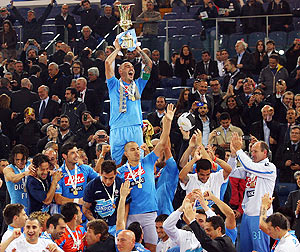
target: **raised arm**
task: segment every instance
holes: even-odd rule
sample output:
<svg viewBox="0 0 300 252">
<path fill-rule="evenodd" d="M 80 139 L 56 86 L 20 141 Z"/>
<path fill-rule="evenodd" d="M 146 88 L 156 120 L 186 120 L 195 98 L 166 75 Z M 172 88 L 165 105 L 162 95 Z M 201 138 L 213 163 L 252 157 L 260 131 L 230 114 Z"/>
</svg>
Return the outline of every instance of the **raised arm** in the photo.
<svg viewBox="0 0 300 252">
<path fill-rule="evenodd" d="M 55 171 L 53 175 L 52 176 L 52 180 L 50 188 L 47 194 L 47 196 L 45 200 L 42 202 L 47 205 L 48 205 L 52 203 L 55 193 L 58 181 L 63 177 L 62 172 L 60 171 Z"/>
<path fill-rule="evenodd" d="M 106 79 L 109 79 L 113 77 L 114 75 L 114 69 L 112 68 L 112 64 L 119 52 L 120 52 L 121 48 L 117 38 L 116 37 L 115 44 L 115 50 L 106 58 L 105 63 L 105 73 Z"/>
<path fill-rule="evenodd" d="M 267 216 L 267 212 L 269 208 L 270 208 L 274 198 L 272 198 L 269 196 L 269 192 L 262 197 L 261 204 L 259 220 L 259 227 L 262 231 L 268 235 L 269 235 L 268 227 L 266 222 Z"/>
<path fill-rule="evenodd" d="M 14 183 L 16 183 L 20 181 L 20 180 L 26 176 L 32 175 L 32 177 L 35 173 L 34 169 L 33 167 L 29 169 L 28 170 L 18 174 L 15 174 L 15 173 L 11 167 L 5 167 L 3 171 L 5 178 L 6 181 L 10 181 Z"/>
<path fill-rule="evenodd" d="M 127 180 L 121 185 L 120 192 L 120 198 L 117 211 L 116 230 L 116 231 L 120 230 L 124 230 L 126 226 L 126 211 L 125 207 L 126 199 L 132 189 L 131 187 L 130 189 L 130 184 L 129 180 Z"/>
<path fill-rule="evenodd" d="M 167 146 L 170 132 L 171 126 L 172 121 L 174 116 L 175 110 L 175 108 L 173 104 L 168 104 L 167 108 L 167 112 L 164 116 L 162 120 L 163 124 L 163 130 L 159 142 L 154 149 L 154 151 L 155 155 L 160 156 L 160 155 L 165 148 Z"/>
<path fill-rule="evenodd" d="M 143 62 L 145 65 L 145 66 L 143 70 L 145 73 L 150 75 L 152 68 L 152 61 L 144 51 L 139 47 L 136 48 L 136 49 L 141 55 Z"/>
</svg>

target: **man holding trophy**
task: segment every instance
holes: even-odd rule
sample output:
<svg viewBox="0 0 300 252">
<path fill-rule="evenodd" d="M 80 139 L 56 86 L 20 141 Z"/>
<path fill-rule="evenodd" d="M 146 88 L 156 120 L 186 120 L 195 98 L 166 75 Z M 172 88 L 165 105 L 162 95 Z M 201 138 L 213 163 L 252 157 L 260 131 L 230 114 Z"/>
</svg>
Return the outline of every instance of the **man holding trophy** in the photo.
<svg viewBox="0 0 300 252">
<path fill-rule="evenodd" d="M 131 15 L 130 9 L 131 5 L 118 5 L 120 12 L 120 25 L 124 31 L 118 35 L 114 43 L 115 45 L 115 49 L 107 58 L 105 62 L 105 72 L 110 100 L 110 142 L 112 159 L 116 161 L 117 165 L 121 163 L 122 156 L 124 152 L 124 148 L 125 144 L 131 141 L 136 142 L 140 147 L 143 143 L 142 122 L 141 95 L 150 77 L 152 66 L 152 61 L 141 49 L 138 45 L 134 29 L 127 30 L 133 25 L 130 19 Z M 133 65 L 129 62 L 125 62 L 119 67 L 119 71 L 121 78 L 118 80 L 114 75 L 114 70 L 112 64 L 121 49 L 126 49 L 130 51 L 136 50 L 141 54 L 144 63 L 141 75 L 137 80 L 134 80 L 135 71 Z"/>
</svg>

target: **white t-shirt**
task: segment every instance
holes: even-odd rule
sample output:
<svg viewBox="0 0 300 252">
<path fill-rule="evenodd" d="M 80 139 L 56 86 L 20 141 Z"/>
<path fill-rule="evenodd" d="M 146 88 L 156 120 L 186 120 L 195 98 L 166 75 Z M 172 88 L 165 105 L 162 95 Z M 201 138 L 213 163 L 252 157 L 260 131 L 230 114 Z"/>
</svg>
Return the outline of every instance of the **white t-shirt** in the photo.
<svg viewBox="0 0 300 252">
<path fill-rule="evenodd" d="M 165 241 L 165 242 L 161 240 L 159 242 L 157 245 L 156 250 L 156 252 L 165 252 L 169 249 L 174 247 L 178 245 L 169 238 Z"/>
<path fill-rule="evenodd" d="M 17 252 L 19 251 L 26 252 L 47 252 L 50 250 L 46 249 L 49 244 L 55 244 L 52 240 L 46 239 L 42 239 L 38 238 L 38 242 L 35 244 L 31 244 L 27 242 L 25 238 L 21 239 L 17 239 L 11 242 L 9 246 L 6 248 L 5 252 L 12 252 L 15 248 Z M 63 250 L 58 250 L 61 251 Z"/>
<path fill-rule="evenodd" d="M 13 228 L 9 226 L 7 230 L 3 235 L 1 241 L 1 243 L 5 241 L 10 238 L 13 233 L 14 228 L 13 230 Z M 16 240 L 24 238 L 24 234 L 22 233 L 23 234 L 19 237 L 14 240 Z"/>
<path fill-rule="evenodd" d="M 300 250 L 300 245 L 298 239 L 293 236 L 289 233 L 287 232 L 280 240 L 274 251 L 275 252 L 299 252 Z"/>
<path fill-rule="evenodd" d="M 186 194 L 190 193 L 193 189 L 201 189 L 202 193 L 209 190 L 210 191 L 218 198 L 220 198 L 220 191 L 222 184 L 226 182 L 228 178 L 224 181 L 223 170 L 222 168 L 221 170 L 215 173 L 211 173 L 209 178 L 207 182 L 206 183 L 202 183 L 198 178 L 198 177 L 197 173 L 193 174 L 188 174 L 189 180 L 186 185 L 184 183 L 180 182 L 180 184 L 183 190 L 186 190 Z"/>
</svg>

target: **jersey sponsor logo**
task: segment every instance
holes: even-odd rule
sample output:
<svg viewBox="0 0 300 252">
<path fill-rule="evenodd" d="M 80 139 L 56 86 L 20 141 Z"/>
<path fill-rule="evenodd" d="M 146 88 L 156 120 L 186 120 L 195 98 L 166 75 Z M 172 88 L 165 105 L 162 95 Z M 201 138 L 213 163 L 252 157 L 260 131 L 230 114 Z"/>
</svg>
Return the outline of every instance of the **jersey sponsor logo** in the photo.
<svg viewBox="0 0 300 252">
<path fill-rule="evenodd" d="M 83 191 L 83 186 L 80 186 L 76 187 L 76 190 L 79 191 Z M 74 188 L 72 186 L 70 189 L 69 187 L 69 192 L 72 193 L 74 192 Z"/>
<path fill-rule="evenodd" d="M 132 187 L 139 184 L 139 181 L 134 182 L 136 181 L 131 181 L 130 183 L 130 187 Z M 145 178 L 142 177 L 141 180 L 141 184 L 145 182 Z"/>
<path fill-rule="evenodd" d="M 125 172 L 124 177 L 125 180 L 131 180 L 132 178 L 132 177 L 129 171 L 127 172 Z M 138 168 L 136 168 L 136 169 L 132 171 L 133 175 L 133 177 L 138 179 L 139 177 Z M 144 171 L 143 167 L 141 167 L 141 175 L 145 174 L 145 169 Z"/>
<path fill-rule="evenodd" d="M 70 176 L 72 177 L 64 177 L 64 181 L 66 186 L 72 186 L 72 181 L 76 180 L 75 179 L 75 175 Z M 77 177 L 77 182 L 76 184 L 84 183 L 85 182 L 85 178 L 83 174 L 81 173 L 82 174 L 78 174 Z"/>
<path fill-rule="evenodd" d="M 247 191 L 247 197 L 249 198 L 254 196 L 255 194 L 255 190 L 250 190 L 252 191 Z"/>
<path fill-rule="evenodd" d="M 247 176 L 246 181 L 246 188 L 255 188 L 256 186 L 257 178 L 258 177 L 252 174 L 249 176 Z"/>
<path fill-rule="evenodd" d="M 96 200 L 95 212 L 102 218 L 104 218 L 108 216 L 110 216 L 115 212 L 115 208 L 113 208 L 113 205 L 110 199 L 106 200 L 102 199 L 100 200 Z"/>
<path fill-rule="evenodd" d="M 197 248 L 195 249 L 189 249 L 185 251 L 187 252 L 202 252 L 203 250 L 203 248 Z"/>
</svg>

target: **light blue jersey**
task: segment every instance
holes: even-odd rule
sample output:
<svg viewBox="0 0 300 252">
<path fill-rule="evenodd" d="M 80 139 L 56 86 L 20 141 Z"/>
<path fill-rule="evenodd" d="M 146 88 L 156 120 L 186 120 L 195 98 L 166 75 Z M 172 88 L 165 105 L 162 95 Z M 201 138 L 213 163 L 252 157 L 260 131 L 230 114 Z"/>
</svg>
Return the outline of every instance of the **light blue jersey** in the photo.
<svg viewBox="0 0 300 252">
<path fill-rule="evenodd" d="M 154 165 L 158 157 L 157 157 L 153 151 L 141 160 L 141 164 L 140 177 L 139 174 L 139 165 L 135 167 L 130 167 L 132 171 L 132 176 L 128 168 L 128 163 L 127 163 L 119 168 L 118 169 L 119 174 L 117 175 L 123 180 L 129 180 L 132 188 L 131 192 L 131 196 L 132 200 L 130 204 L 130 208 L 129 215 L 146 213 L 153 212 L 158 210 L 156 194 L 154 174 Z M 138 187 L 140 181 L 141 188 Z"/>
</svg>

